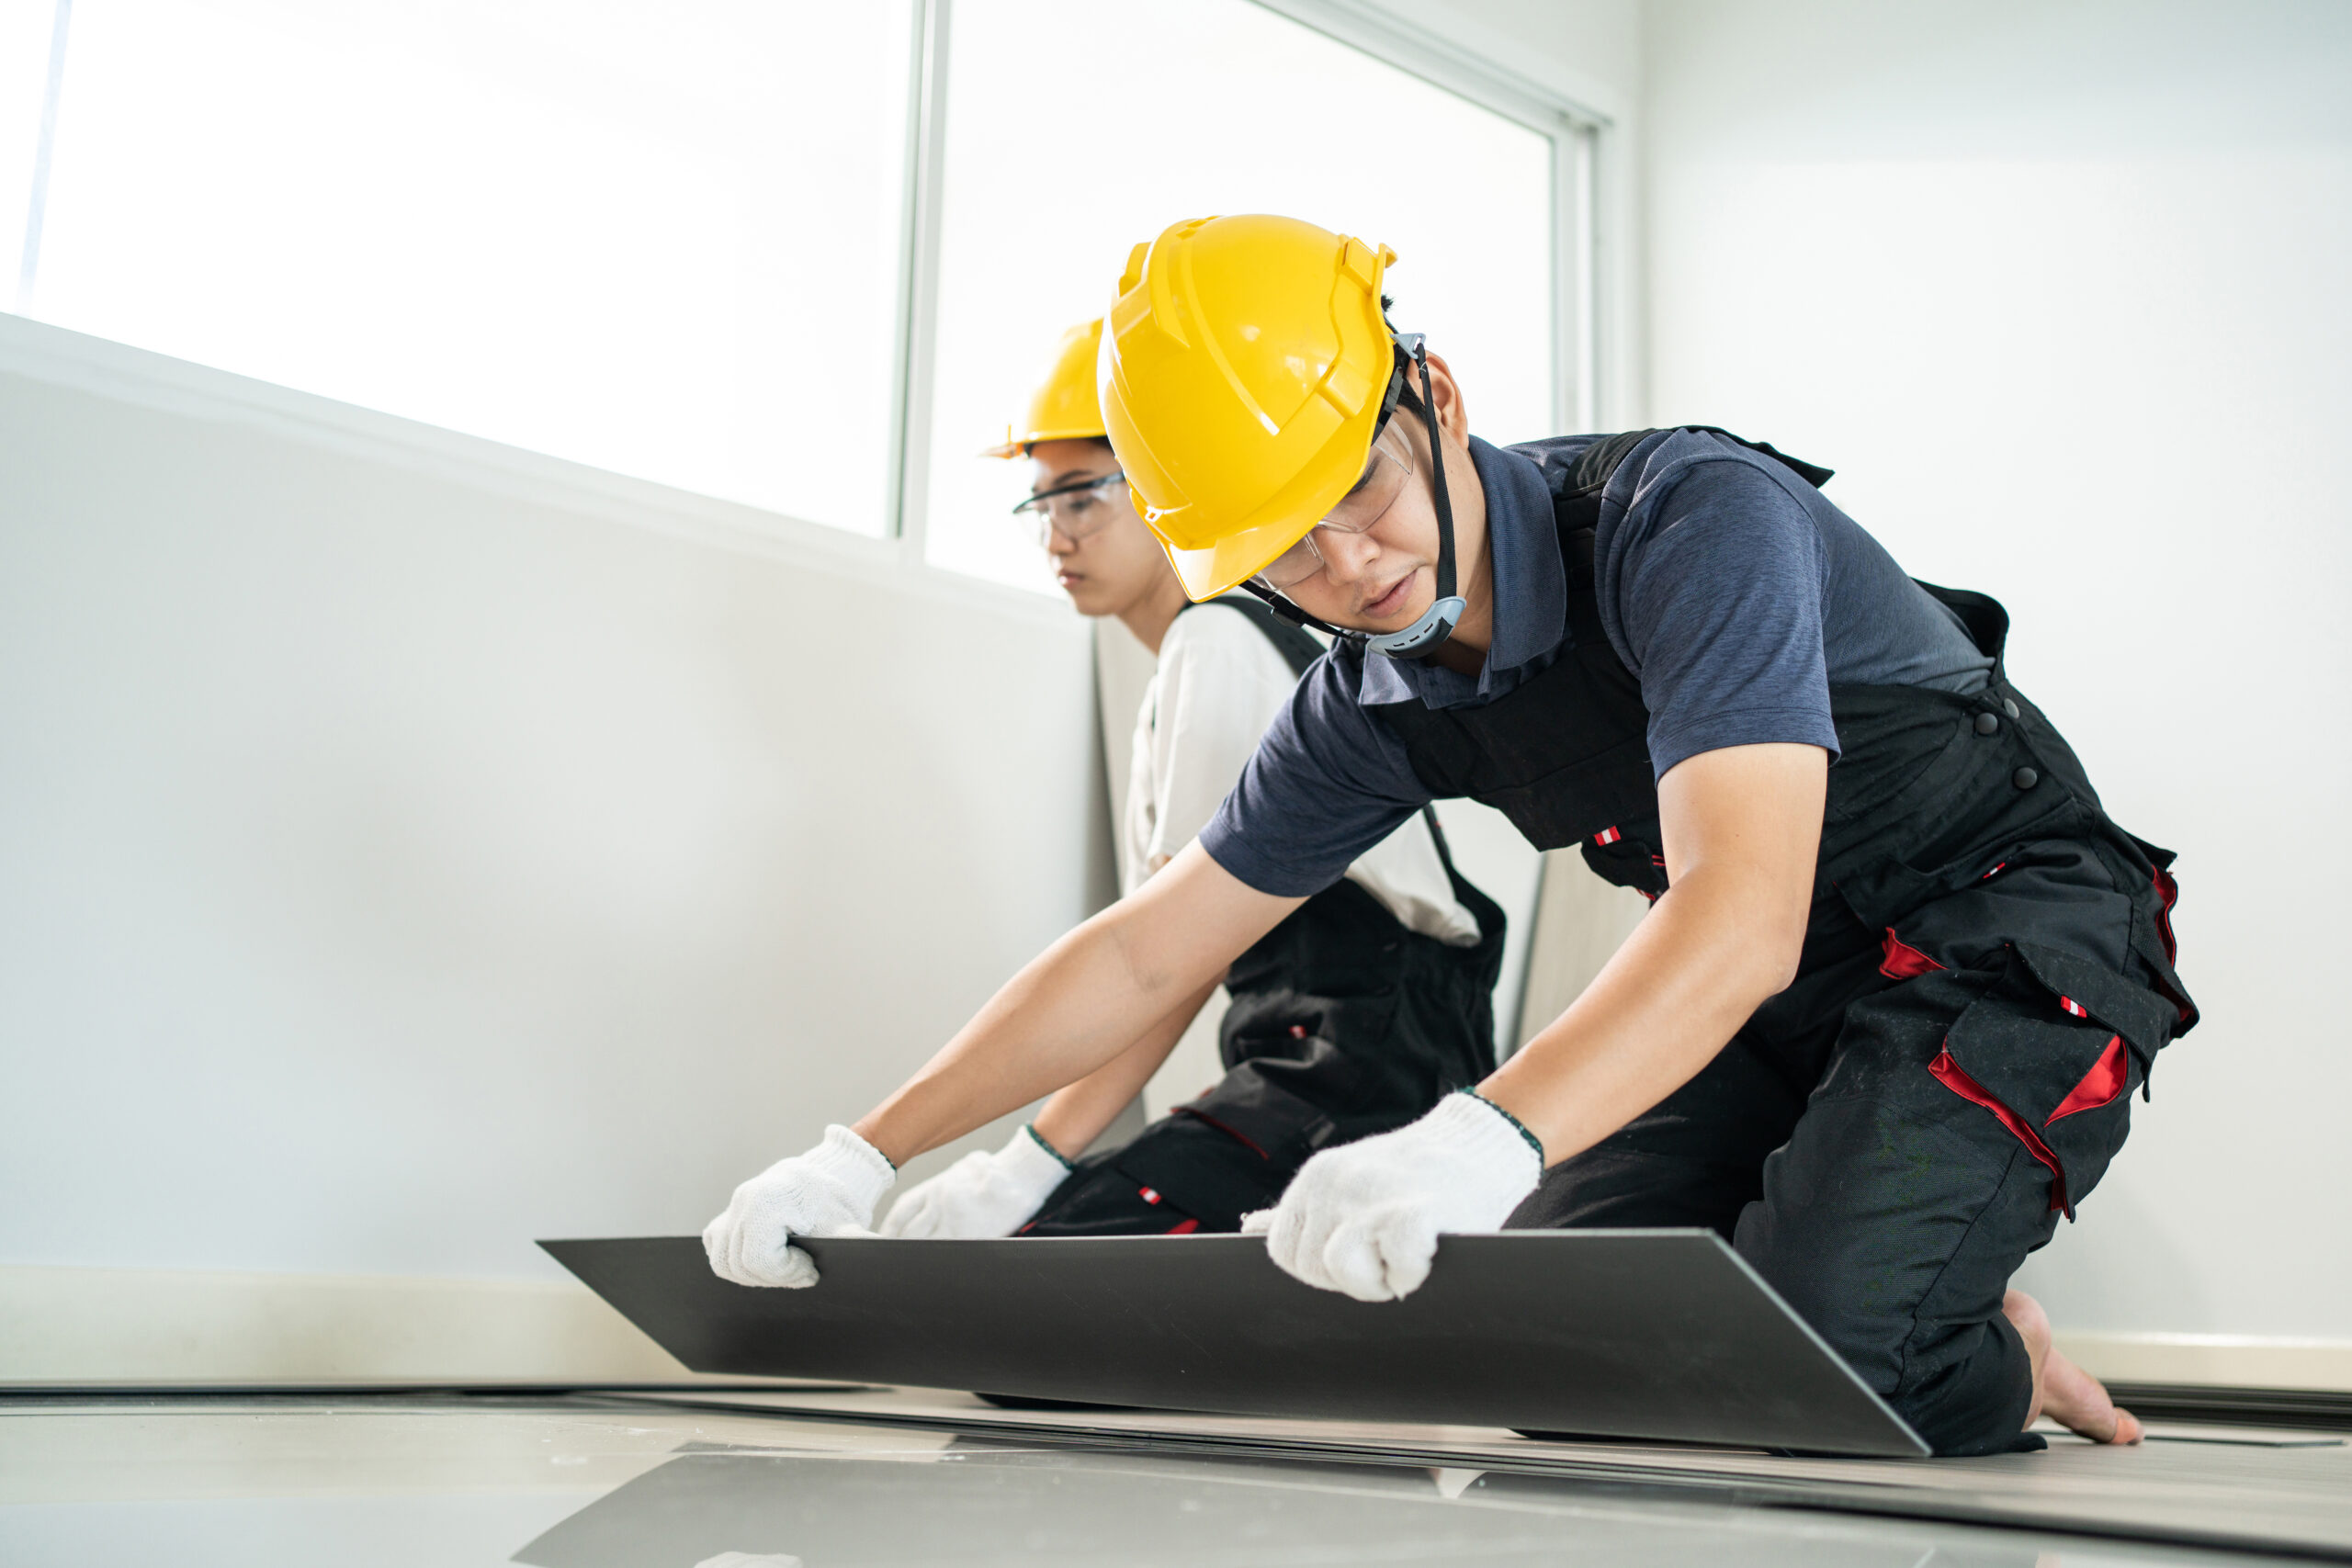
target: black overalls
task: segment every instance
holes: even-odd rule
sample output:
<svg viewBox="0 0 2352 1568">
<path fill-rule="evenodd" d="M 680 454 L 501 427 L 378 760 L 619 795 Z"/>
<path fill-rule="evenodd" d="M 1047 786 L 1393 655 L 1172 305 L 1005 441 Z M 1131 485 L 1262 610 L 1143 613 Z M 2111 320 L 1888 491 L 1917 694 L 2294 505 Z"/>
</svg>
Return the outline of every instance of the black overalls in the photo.
<svg viewBox="0 0 2352 1568">
<path fill-rule="evenodd" d="M 1996 669 L 1979 693 L 1832 683 L 1829 695 L 1842 754 L 1831 769 L 1815 887 L 1799 972 L 1691 1081 L 1610 1138 L 1554 1168 L 1509 1223 L 1515 1227 L 1702 1225 L 1716 1228 L 1940 1454 L 1993 1452 L 2017 1444 L 2031 1388 L 2024 1345 L 1998 1309 L 2013 1270 L 2097 1183 L 2129 1130 L 2129 1103 L 2160 1049 L 2197 1018 L 2172 963 L 2170 855 L 2112 824 L 2069 746 L 1999 664 L 2008 618 L 1989 597 L 1921 585 L 1957 613 Z M 1609 644 L 1595 606 L 1592 558 L 1602 487 L 1646 431 L 1583 446 L 1545 442 L 1512 448 L 1540 464 L 1553 495 L 1568 587 L 1568 639 L 1554 663 L 1487 706 L 1433 710 L 1416 701 L 1377 708 L 1406 745 L 1418 775 L 1440 797 L 1470 795 L 1500 808 L 1538 848 L 1577 845 L 1598 875 L 1656 899 L 1668 890 L 1640 684 Z M 1813 484 L 1828 474 L 1758 447 Z"/>
<path fill-rule="evenodd" d="M 1245 1213 L 1272 1206 L 1300 1165 L 1318 1149 L 1403 1125 L 1431 1110 L 1444 1094 L 1482 1081 L 1495 1068 L 1491 997 L 1500 962 L 1506 918 L 1498 907 L 1456 872 L 1432 813 L 1426 817 L 1456 897 L 1476 919 L 1482 934 L 1476 945 L 1456 948 L 1408 929 L 1361 886 L 1345 878 L 1315 895 L 1234 962 L 1225 981 L 1232 1001 L 1219 1032 L 1224 1079 L 1117 1149 L 1082 1158 L 1021 1235 L 1060 1235 L 1234 1232 Z M 1219 600 L 1249 615 L 1299 673 L 1324 651 L 1311 637 L 1279 621 L 1254 600 Z"/>
</svg>

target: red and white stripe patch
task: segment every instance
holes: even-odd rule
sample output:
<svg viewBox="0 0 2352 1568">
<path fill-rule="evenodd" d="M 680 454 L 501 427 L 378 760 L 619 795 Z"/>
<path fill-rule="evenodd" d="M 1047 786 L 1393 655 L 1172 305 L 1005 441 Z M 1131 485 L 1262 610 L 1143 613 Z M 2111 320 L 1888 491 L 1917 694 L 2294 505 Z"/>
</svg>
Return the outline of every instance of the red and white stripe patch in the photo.
<svg viewBox="0 0 2352 1568">
<path fill-rule="evenodd" d="M 2058 998 L 2061 1009 L 2069 1015 L 2080 1018 L 2086 1018 L 2089 1016 L 2086 1010 L 2070 998 L 2062 995 Z"/>
<path fill-rule="evenodd" d="M 1623 837 L 1620 828 L 1611 825 L 1594 835 L 1594 841 L 1597 845 L 1605 846 L 1620 841 Z"/>
<path fill-rule="evenodd" d="M 1157 1205 L 1161 1201 L 1161 1196 L 1155 1190 L 1148 1187 L 1139 1189 L 1139 1194 L 1143 1201 L 1148 1204 Z"/>
</svg>

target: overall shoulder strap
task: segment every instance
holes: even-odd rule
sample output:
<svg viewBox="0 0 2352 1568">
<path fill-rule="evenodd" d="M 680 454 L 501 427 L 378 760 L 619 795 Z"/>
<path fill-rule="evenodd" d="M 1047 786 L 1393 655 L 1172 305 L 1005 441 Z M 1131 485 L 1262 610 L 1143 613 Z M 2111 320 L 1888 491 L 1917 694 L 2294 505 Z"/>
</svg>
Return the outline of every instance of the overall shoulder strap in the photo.
<svg viewBox="0 0 2352 1568">
<path fill-rule="evenodd" d="M 1914 579 L 1916 584 L 1955 614 L 1981 653 L 1995 660 L 1997 671 L 2002 668 L 2009 618 L 2005 607 L 1990 596 L 1972 591 L 1951 589 Z"/>
<path fill-rule="evenodd" d="M 1770 457 L 1811 486 L 1818 489 L 1835 471 L 1782 454 L 1769 444 L 1750 441 L 1715 426 L 1685 425 L 1635 430 L 1594 438 L 1570 456 L 1548 449 L 1550 443 L 1532 444 L 1527 454 L 1536 458 L 1551 491 L 1571 593 L 1591 587 L 1593 538 L 1600 518 L 1601 493 L 1630 455 L 1650 437 L 1683 428 L 1716 434 Z"/>
<path fill-rule="evenodd" d="M 1434 807 L 1434 803 L 1423 805 L 1419 812 L 1450 882 L 1459 883 L 1462 879 L 1451 853 L 1449 843 Z"/>
<path fill-rule="evenodd" d="M 1537 460 L 1557 504 L 1565 512 L 1567 502 L 1598 497 L 1628 456 L 1650 437 L 1676 430 L 1700 431 L 1720 436 L 1770 458 L 1812 487 L 1820 488 L 1834 476 L 1834 470 L 1783 454 L 1768 443 L 1749 440 L 1716 426 L 1679 425 L 1635 430 L 1592 438 L 1572 455 L 1558 453 L 1556 442 L 1532 443 L 1516 449 Z"/>
</svg>

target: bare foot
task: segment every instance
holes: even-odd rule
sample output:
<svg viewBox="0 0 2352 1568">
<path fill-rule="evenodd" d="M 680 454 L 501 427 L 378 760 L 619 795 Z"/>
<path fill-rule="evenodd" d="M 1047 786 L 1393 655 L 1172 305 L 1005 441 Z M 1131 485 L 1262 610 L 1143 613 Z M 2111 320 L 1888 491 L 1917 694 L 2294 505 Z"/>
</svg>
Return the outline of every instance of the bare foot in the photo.
<svg viewBox="0 0 2352 1568">
<path fill-rule="evenodd" d="M 2077 1434 L 2101 1444 L 2137 1444 L 2144 1437 L 2142 1425 L 2134 1415 L 2115 1405 L 2103 1384 L 2055 1349 L 2049 1320 L 2037 1300 L 2014 1289 L 2006 1293 L 2002 1310 L 2018 1330 L 2028 1349 L 2034 1377 L 2034 1396 L 2025 1424 L 2028 1427 L 2045 1414 Z"/>
</svg>

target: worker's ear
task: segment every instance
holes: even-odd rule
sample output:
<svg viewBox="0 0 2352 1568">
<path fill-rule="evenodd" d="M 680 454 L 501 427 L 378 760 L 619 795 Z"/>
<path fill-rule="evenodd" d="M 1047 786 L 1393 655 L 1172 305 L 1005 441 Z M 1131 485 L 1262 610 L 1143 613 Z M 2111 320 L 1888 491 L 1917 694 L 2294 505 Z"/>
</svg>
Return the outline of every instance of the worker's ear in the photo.
<svg viewBox="0 0 2352 1568">
<path fill-rule="evenodd" d="M 1434 400 L 1440 427 L 1448 438 L 1458 445 L 1466 445 L 1469 432 L 1462 393 L 1445 360 L 1435 353 L 1426 355 L 1430 377 L 1427 389 L 1419 387 L 1419 366 L 1408 366 L 1408 375 L 1418 390 Z"/>
</svg>

